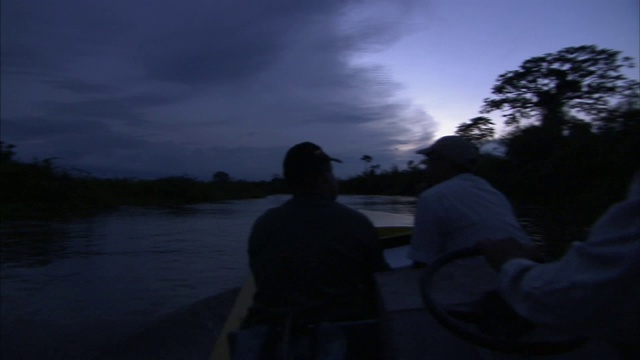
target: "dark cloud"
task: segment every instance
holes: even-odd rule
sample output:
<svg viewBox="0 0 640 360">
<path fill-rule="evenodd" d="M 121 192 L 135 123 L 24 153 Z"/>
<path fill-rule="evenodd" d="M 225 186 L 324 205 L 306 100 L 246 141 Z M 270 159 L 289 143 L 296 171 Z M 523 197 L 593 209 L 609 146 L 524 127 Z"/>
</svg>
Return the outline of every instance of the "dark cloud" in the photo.
<svg viewBox="0 0 640 360">
<path fill-rule="evenodd" d="M 46 116 L 56 119 L 60 118 L 75 119 L 95 118 L 110 119 L 116 121 L 122 121 L 139 125 L 150 124 L 144 115 L 143 111 L 148 108 L 155 106 L 168 104 L 176 99 L 159 95 L 147 94 L 139 95 L 96 98 L 89 98 L 78 101 L 43 101 L 38 104 L 38 108 L 43 111 Z"/>
<path fill-rule="evenodd" d="M 280 173 L 280 161 L 287 147 L 263 148 L 254 147 L 236 148 L 215 147 L 201 148 L 193 148 L 174 142 L 149 141 L 131 134 L 115 130 L 104 122 L 95 120 L 75 121 L 52 120 L 44 118 L 23 118 L 3 121 L 3 130 L 12 133 L 12 138 L 23 145 L 17 149 L 20 160 L 27 161 L 54 157 L 58 166 L 68 170 L 81 169 L 97 176 L 145 178 L 184 175 L 207 179 L 217 170 L 225 170 L 237 179 L 259 179 Z M 256 178 L 256 172 L 264 175 Z"/>
<path fill-rule="evenodd" d="M 151 79 L 192 84 L 227 81 L 238 78 L 245 78 L 263 70 L 276 59 L 281 46 L 278 42 L 279 27 L 259 18 L 223 18 L 218 10 L 210 13 L 194 13 L 196 19 L 181 19 L 174 26 L 154 34 L 145 40 L 139 48 L 147 74 Z"/>
<path fill-rule="evenodd" d="M 3 0 L 1 4 L 2 48 L 2 72 L 29 74 L 39 76 L 49 76 L 56 73 L 73 70 L 70 65 L 76 57 L 98 53 L 129 30 L 133 24 L 119 16 L 116 1 L 111 8 L 107 2 L 91 0 L 62 0 L 53 2 L 45 0 Z"/>
<path fill-rule="evenodd" d="M 153 79 L 193 84 L 199 84 L 212 81 L 221 82 L 250 77 L 264 70 L 277 61 L 280 55 L 287 49 L 290 36 L 302 33 L 312 24 L 320 22 L 331 26 L 335 21 L 336 12 L 343 8 L 350 1 L 216 1 L 199 4 L 203 6 L 184 7 L 161 29 L 148 34 L 139 48 L 147 74 Z M 374 34 L 355 32 L 344 36 L 340 39 L 335 38 L 335 30 L 325 32 L 325 39 L 314 39 L 324 50 L 334 53 L 352 49 L 356 43 L 362 44 L 366 38 L 373 38 Z"/>
<path fill-rule="evenodd" d="M 56 88 L 67 91 L 76 95 L 108 95 L 113 94 L 121 90 L 119 87 L 111 85 L 93 83 L 84 81 L 80 79 L 76 79 L 66 78 L 67 79 L 47 80 L 43 80 L 44 84 L 50 85 Z"/>
<path fill-rule="evenodd" d="M 365 1 L 305 1 L 191 0 L 179 2 L 164 0 L 57 0 L 2 0 L 2 88 L 10 91 L 12 101 L 2 101 L 3 141 L 16 143 L 18 154 L 42 157 L 59 157 L 70 165 L 107 174 L 128 174 L 153 176 L 189 173 L 205 178 L 215 170 L 224 170 L 237 177 L 263 178 L 279 172 L 280 156 L 294 143 L 311 139 L 354 161 L 337 171 L 360 171 L 357 159 L 365 152 L 384 162 L 396 161 L 399 148 L 407 148 L 417 135 L 427 140 L 432 132 L 428 116 L 396 98 L 397 86 L 383 68 L 355 64 L 350 59 L 356 53 L 378 49 L 396 40 L 403 30 L 393 18 L 346 20 L 345 15 L 371 5 Z M 404 6 L 405 2 L 389 2 L 390 6 Z"/>
<path fill-rule="evenodd" d="M 4 118 L 2 124 L 3 131 L 10 133 L 12 140 L 20 142 L 35 142 L 46 141 L 52 137 L 69 134 L 70 135 L 81 135 L 103 130 L 104 126 L 99 123 L 92 121 L 81 122 L 73 121 L 68 121 L 52 120 L 51 118 L 31 117 L 26 117 L 22 118 L 10 119 Z"/>
</svg>

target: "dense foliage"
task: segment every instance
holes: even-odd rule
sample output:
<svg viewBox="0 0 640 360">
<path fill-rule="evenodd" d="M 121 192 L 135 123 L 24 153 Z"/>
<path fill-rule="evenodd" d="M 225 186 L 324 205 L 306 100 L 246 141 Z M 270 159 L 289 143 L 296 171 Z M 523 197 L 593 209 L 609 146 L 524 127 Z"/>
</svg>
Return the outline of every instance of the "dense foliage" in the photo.
<svg viewBox="0 0 640 360">
<path fill-rule="evenodd" d="M 96 212 L 114 208 L 125 205 L 140 206 L 172 206 L 233 199 L 239 199 L 260 197 L 277 190 L 277 185 L 272 182 L 260 182 L 232 181 L 228 178 L 218 175 L 210 182 L 199 181 L 186 176 L 176 176 L 150 180 L 126 179 L 108 179 L 98 178 L 88 175 L 72 175 L 68 171 L 56 167 L 51 159 L 26 163 L 14 160 L 13 146 L 0 143 L 0 214 L 3 219 L 18 218 L 91 215 Z"/>
<path fill-rule="evenodd" d="M 576 119 L 607 116 L 611 105 L 637 95 L 638 82 L 627 78 L 620 70 L 634 67 L 631 57 L 622 57 L 619 51 L 597 48 L 594 44 L 575 47 L 568 47 L 557 52 L 531 58 L 523 62 L 518 69 L 506 72 L 500 75 L 492 89 L 493 97 L 485 99 L 482 111 L 487 113 L 499 110 L 503 111 L 507 125 L 518 126 L 525 120 L 532 120 L 545 127 L 553 128 L 559 131 Z"/>
<path fill-rule="evenodd" d="M 485 142 L 494 138 L 495 134 L 494 124 L 492 120 L 484 116 L 481 116 L 470 119 L 468 122 L 464 122 L 458 125 L 455 134 L 464 137 L 475 144 L 480 145 Z"/>
<path fill-rule="evenodd" d="M 485 99 L 482 112 L 502 111 L 506 124 L 513 130 L 502 139 L 506 146 L 508 159 L 498 172 L 490 172 L 485 175 L 490 178 L 517 203 L 535 206 L 547 239 L 558 245 L 576 237 L 569 229 L 581 229 L 590 224 L 609 206 L 623 197 L 632 174 L 640 168 L 640 110 L 638 81 L 626 77 L 621 70 L 634 67 L 633 60 L 614 50 L 598 48 L 592 44 L 564 49 L 525 60 L 518 69 L 500 74 L 492 90 L 493 97 Z"/>
</svg>

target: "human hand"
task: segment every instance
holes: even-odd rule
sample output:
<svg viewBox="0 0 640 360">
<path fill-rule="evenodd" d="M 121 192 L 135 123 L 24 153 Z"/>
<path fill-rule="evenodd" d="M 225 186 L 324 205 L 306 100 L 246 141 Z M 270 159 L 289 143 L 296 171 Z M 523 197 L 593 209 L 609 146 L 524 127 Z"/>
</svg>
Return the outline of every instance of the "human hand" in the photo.
<svg viewBox="0 0 640 360">
<path fill-rule="evenodd" d="M 494 270 L 499 270 L 503 264 L 509 260 L 516 258 L 523 258 L 535 261 L 541 261 L 543 257 L 541 246 L 533 243 L 526 243 L 511 237 L 495 239 L 485 239 L 478 242 L 477 247 L 490 265 Z"/>
</svg>

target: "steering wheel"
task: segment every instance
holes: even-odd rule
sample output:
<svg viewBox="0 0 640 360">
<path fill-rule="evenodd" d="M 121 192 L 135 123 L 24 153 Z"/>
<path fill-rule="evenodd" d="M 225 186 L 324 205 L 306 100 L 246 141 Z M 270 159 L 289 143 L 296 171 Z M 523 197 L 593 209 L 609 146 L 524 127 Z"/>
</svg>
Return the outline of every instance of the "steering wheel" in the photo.
<svg viewBox="0 0 640 360">
<path fill-rule="evenodd" d="M 502 298 L 496 290 L 485 293 L 478 301 L 470 302 L 466 306 L 446 307 L 434 300 L 433 293 L 434 276 L 443 268 L 452 263 L 460 260 L 480 256 L 480 251 L 474 247 L 451 252 L 440 257 L 427 267 L 420 280 L 420 290 L 425 306 L 441 325 L 462 339 L 479 346 L 501 352 L 531 355 L 545 355 L 561 353 L 573 350 L 585 343 L 587 339 L 580 337 L 571 337 L 553 332 L 553 341 L 548 334 L 552 331 L 537 326 L 518 315 Z"/>
</svg>

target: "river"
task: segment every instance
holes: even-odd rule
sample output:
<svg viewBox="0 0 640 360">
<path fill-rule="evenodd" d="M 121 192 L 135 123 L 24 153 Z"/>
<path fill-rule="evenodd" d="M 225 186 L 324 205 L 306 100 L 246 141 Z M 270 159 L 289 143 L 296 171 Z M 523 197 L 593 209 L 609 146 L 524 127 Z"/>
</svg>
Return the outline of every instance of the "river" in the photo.
<svg viewBox="0 0 640 360">
<path fill-rule="evenodd" d="M 128 339 L 148 339 L 132 336 L 155 326 L 157 338 L 169 327 L 158 322 L 171 316 L 171 321 L 185 324 L 202 306 L 203 300 L 217 294 L 232 294 L 231 290 L 240 286 L 248 273 L 246 242 L 252 222 L 268 208 L 281 204 L 288 197 L 283 195 L 258 199 L 186 206 L 171 209 L 127 208 L 95 217 L 55 222 L 3 222 L 0 229 L 2 251 L 0 265 L 0 337 L 0 354 L 3 359 L 74 358 L 104 358 L 103 347 Z M 337 200 L 357 209 L 412 215 L 415 209 L 415 197 L 342 196 Z"/>
</svg>

